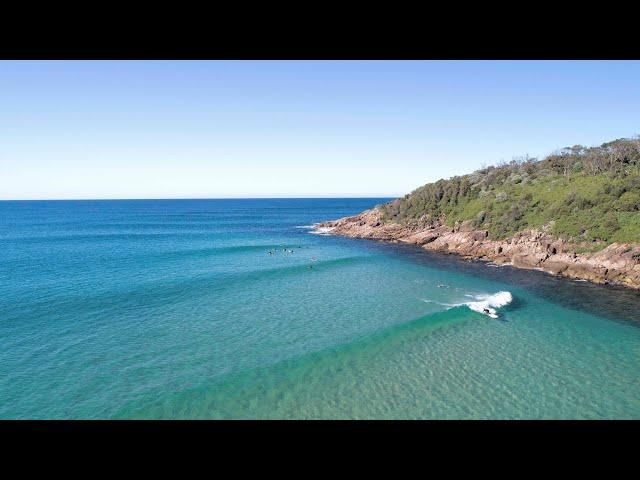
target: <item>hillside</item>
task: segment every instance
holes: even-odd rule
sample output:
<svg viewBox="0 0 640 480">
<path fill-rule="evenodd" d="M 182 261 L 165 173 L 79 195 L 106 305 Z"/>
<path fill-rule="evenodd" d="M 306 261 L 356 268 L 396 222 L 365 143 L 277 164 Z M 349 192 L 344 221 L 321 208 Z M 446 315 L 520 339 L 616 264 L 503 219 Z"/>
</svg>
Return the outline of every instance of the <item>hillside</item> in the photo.
<svg viewBox="0 0 640 480">
<path fill-rule="evenodd" d="M 487 230 L 490 238 L 505 239 L 523 230 L 548 226 L 550 233 L 569 242 L 591 243 L 596 250 L 613 242 L 640 243 L 640 138 L 616 140 L 593 148 L 575 146 L 541 160 L 524 158 L 500 165 L 488 167 L 468 175 L 455 177 L 422 186 L 404 197 L 383 206 L 383 222 L 391 221 L 403 224 L 424 223 L 441 216 L 446 217 L 446 224 L 452 226 L 457 222 L 471 220 L 476 228 Z"/>
<path fill-rule="evenodd" d="M 317 227 L 320 232 L 355 237 L 416 244 L 428 250 L 459 254 L 468 258 L 481 259 L 522 268 L 538 269 L 554 274 L 601 283 L 611 283 L 640 288 L 640 138 L 615 140 L 597 147 L 574 146 L 540 160 L 525 158 L 482 169 L 473 173 L 424 185 L 404 197 L 379 206 L 355 216 L 321 223 Z"/>
</svg>

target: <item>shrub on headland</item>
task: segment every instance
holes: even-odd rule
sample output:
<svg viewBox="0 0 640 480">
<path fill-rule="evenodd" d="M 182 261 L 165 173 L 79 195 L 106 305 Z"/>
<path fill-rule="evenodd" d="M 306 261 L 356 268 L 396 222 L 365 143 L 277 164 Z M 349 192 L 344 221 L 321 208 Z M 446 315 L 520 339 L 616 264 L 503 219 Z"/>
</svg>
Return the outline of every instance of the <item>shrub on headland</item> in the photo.
<svg viewBox="0 0 640 480">
<path fill-rule="evenodd" d="M 613 242 L 640 243 L 640 138 L 620 139 L 590 148 L 579 145 L 568 147 L 541 160 L 525 157 L 480 169 L 473 173 L 427 184 L 407 195 L 382 206 L 385 221 L 413 223 L 422 218 L 446 218 L 446 223 L 453 226 L 457 222 L 471 219 L 476 227 L 487 230 L 491 238 L 507 238 L 522 230 L 550 225 L 550 233 L 574 242 L 593 242 L 601 248 Z"/>
</svg>

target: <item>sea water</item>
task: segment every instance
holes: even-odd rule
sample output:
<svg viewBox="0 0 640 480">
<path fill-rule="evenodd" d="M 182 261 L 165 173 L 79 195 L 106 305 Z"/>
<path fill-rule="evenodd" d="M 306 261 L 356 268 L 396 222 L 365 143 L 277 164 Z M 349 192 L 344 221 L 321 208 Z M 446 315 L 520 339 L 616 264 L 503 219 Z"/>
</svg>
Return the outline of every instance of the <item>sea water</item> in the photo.
<svg viewBox="0 0 640 480">
<path fill-rule="evenodd" d="M 47 201 L 0 202 L 0 418 L 509 418 L 640 418 L 640 294 L 632 290 L 594 285 L 422 251 L 415 247 L 317 234 L 310 226 L 319 221 L 354 214 L 386 199 L 262 199 L 250 200 Z"/>
</svg>

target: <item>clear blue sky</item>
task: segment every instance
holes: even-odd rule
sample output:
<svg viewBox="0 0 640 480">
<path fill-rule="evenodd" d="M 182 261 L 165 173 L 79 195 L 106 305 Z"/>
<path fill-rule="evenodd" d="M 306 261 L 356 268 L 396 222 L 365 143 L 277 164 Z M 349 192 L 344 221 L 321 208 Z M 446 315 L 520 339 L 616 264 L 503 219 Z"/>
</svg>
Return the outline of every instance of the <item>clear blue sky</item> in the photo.
<svg viewBox="0 0 640 480">
<path fill-rule="evenodd" d="M 519 155 L 543 156 L 558 148 L 579 143 L 587 146 L 640 133 L 640 62 L 396 62 L 236 61 L 214 62 L 0 62 L 0 199 L 108 198 L 193 198 L 317 196 L 400 196 L 427 182 L 460 174 Z"/>
</svg>

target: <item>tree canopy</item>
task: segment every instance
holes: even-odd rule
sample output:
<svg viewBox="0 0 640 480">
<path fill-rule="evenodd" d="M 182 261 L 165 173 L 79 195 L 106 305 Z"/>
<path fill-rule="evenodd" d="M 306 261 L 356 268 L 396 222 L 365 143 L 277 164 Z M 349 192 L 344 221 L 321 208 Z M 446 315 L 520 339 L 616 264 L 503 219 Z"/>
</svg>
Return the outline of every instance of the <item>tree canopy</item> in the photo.
<svg viewBox="0 0 640 480">
<path fill-rule="evenodd" d="M 574 146 L 565 148 L 541 160 L 525 157 L 483 168 L 473 173 L 427 184 L 405 196 L 382 206 L 385 221 L 392 221 L 404 224 L 426 224 L 439 217 L 449 225 L 469 219 L 479 229 L 487 230 L 492 238 L 507 238 L 522 230 L 545 227 L 551 233 L 568 241 L 594 243 L 594 248 L 600 248 L 612 242 L 640 243 L 640 138 L 635 137 L 628 139 L 622 138 L 594 147 Z"/>
</svg>

